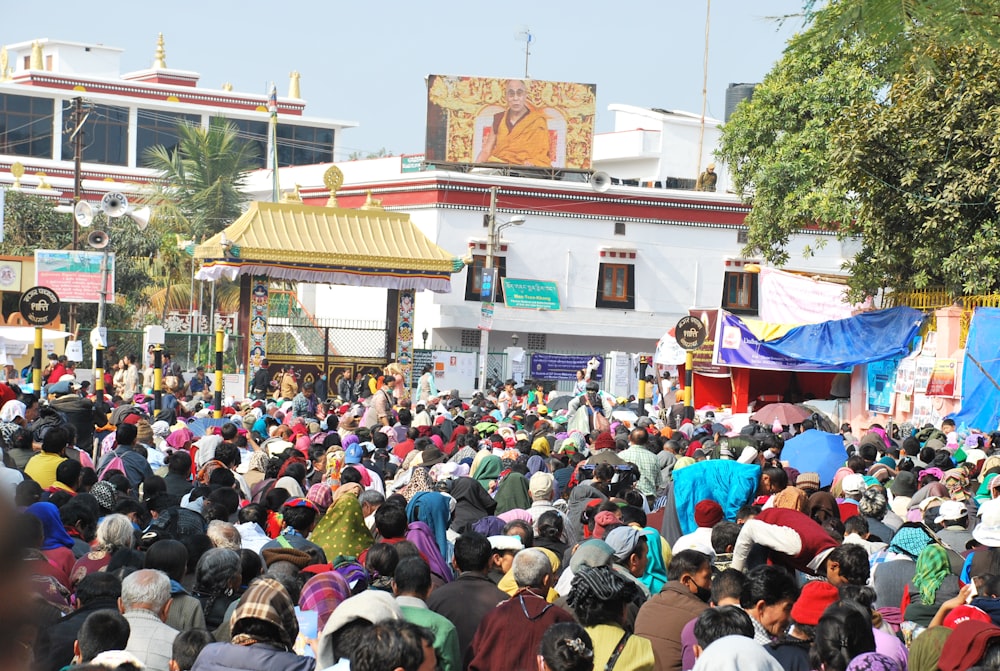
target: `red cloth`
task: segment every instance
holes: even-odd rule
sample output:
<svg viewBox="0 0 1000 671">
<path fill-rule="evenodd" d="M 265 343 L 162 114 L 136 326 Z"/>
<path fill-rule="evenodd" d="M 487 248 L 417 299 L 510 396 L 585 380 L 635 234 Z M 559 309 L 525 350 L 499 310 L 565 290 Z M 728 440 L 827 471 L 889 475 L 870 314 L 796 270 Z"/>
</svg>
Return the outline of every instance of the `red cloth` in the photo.
<svg viewBox="0 0 1000 671">
<path fill-rule="evenodd" d="M 976 665 L 981 659 L 987 647 L 991 641 L 1000 637 L 1000 627 L 980 621 L 970 620 L 957 625 L 944 644 L 938 663 L 939 671 L 963 671 Z"/>
<path fill-rule="evenodd" d="M 779 563 L 810 574 L 817 573 L 807 565 L 817 556 L 839 545 L 821 526 L 805 514 L 792 509 L 776 508 L 772 508 L 761 511 L 753 520 L 758 523 L 791 528 L 796 532 L 801 540 L 801 548 L 795 556 L 776 551 L 770 553 L 770 557 L 775 563 Z"/>
<path fill-rule="evenodd" d="M 65 366 L 61 363 L 57 363 L 53 368 L 47 379 L 47 384 L 54 384 L 58 382 L 61 377 L 67 373 Z"/>
<path fill-rule="evenodd" d="M 414 442 L 411 438 L 395 444 L 392 450 L 393 455 L 402 461 L 414 448 Z"/>
</svg>

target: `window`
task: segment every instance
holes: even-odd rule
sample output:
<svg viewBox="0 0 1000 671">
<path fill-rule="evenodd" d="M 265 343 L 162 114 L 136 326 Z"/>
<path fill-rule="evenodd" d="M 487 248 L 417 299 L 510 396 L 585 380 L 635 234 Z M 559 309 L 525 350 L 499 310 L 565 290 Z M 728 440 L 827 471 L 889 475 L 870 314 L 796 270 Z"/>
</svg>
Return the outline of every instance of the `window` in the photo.
<svg viewBox="0 0 1000 671">
<path fill-rule="evenodd" d="M 137 109 L 137 160 L 140 165 L 145 164 L 145 154 L 151 147 L 162 146 L 172 153 L 176 149 L 178 142 L 178 126 L 184 124 L 195 126 L 200 125 L 201 119 L 200 115 L 174 113 L 148 109 Z"/>
<path fill-rule="evenodd" d="M 476 348 L 480 347 L 481 337 L 481 330 L 465 329 L 461 330 L 461 346 L 467 348 Z"/>
<path fill-rule="evenodd" d="M 211 123 L 225 122 L 235 127 L 239 137 L 255 146 L 255 154 L 251 164 L 260 168 L 266 167 L 268 158 L 267 154 L 268 136 L 268 121 L 255 121 L 239 119 L 231 119 L 223 117 L 212 117 Z"/>
<path fill-rule="evenodd" d="M 597 293 L 596 308 L 635 309 L 635 288 L 634 265 L 624 264 L 600 263 Z"/>
<path fill-rule="evenodd" d="M 82 132 L 84 133 L 82 157 L 83 161 L 111 165 L 128 165 L 128 138 L 129 108 L 95 104 L 91 108 Z M 74 153 L 74 147 L 70 139 L 73 129 L 70 124 L 63 132 L 63 157 L 71 157 Z"/>
<path fill-rule="evenodd" d="M 279 119 L 277 130 L 278 160 L 280 166 L 295 165 L 308 165 L 333 162 L 334 129 L 282 124 Z"/>
<path fill-rule="evenodd" d="M 527 333 L 527 349 L 542 351 L 546 349 L 547 339 L 547 334 L 543 333 Z"/>
<path fill-rule="evenodd" d="M 724 287 L 722 302 L 722 307 L 735 313 L 743 313 L 756 314 L 758 307 L 758 289 L 757 274 L 745 272 L 725 272 Z"/>
<path fill-rule="evenodd" d="M 626 235 L 626 226 L 625 222 L 618 221 L 614 223 L 614 235 L 620 235 L 622 236 Z"/>
<path fill-rule="evenodd" d="M 0 94 L 0 154 L 6 154 L 51 159 L 53 152 L 52 135 L 54 108 L 54 100 L 25 96 Z"/>
<path fill-rule="evenodd" d="M 465 297 L 466 301 L 480 302 L 482 299 L 480 294 L 483 269 L 485 268 L 485 255 L 475 255 L 473 264 L 468 265 Z M 504 302 L 502 278 L 506 277 L 506 256 L 494 256 L 494 268 L 497 270 L 494 295 L 496 303 Z"/>
</svg>

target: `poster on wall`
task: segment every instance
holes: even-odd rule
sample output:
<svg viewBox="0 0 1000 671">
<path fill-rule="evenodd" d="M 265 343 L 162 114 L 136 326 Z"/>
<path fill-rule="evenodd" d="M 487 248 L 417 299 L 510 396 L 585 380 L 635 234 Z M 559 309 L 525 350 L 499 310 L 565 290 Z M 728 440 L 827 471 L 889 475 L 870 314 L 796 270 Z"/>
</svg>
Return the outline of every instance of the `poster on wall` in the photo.
<svg viewBox="0 0 1000 671">
<path fill-rule="evenodd" d="M 937 425 L 939 417 L 934 408 L 933 401 L 925 396 L 921 394 L 914 397 L 912 422 L 914 426 L 923 426 L 927 424 Z"/>
<path fill-rule="evenodd" d="M 430 75 L 427 79 L 428 94 L 425 159 L 427 163 L 441 162 L 512 165 L 549 168 L 590 169 L 596 104 L 596 85 L 526 79 L 505 79 L 466 76 Z"/>
<path fill-rule="evenodd" d="M 470 393 L 475 387 L 475 380 L 477 372 L 477 353 L 466 352 L 434 351 L 432 357 L 434 368 L 436 386 L 441 393 L 453 389 L 457 389 L 464 394 Z"/>
<path fill-rule="evenodd" d="M 896 372 L 899 361 L 897 358 L 883 361 L 872 362 L 867 365 L 867 403 L 869 411 L 889 415 L 892 411 Z"/>
<path fill-rule="evenodd" d="M 914 379 L 914 393 L 926 393 L 934 366 L 935 358 L 933 357 L 921 356 L 916 359 Z"/>
<path fill-rule="evenodd" d="M 957 362 L 955 359 L 948 359 L 938 358 L 936 360 L 929 379 L 926 391 L 926 396 L 933 397 L 955 397 Z"/>
<path fill-rule="evenodd" d="M 895 390 L 897 394 L 910 395 L 914 392 L 914 382 L 916 367 L 916 360 L 908 357 L 903 359 L 897 369 L 896 373 Z"/>
</svg>

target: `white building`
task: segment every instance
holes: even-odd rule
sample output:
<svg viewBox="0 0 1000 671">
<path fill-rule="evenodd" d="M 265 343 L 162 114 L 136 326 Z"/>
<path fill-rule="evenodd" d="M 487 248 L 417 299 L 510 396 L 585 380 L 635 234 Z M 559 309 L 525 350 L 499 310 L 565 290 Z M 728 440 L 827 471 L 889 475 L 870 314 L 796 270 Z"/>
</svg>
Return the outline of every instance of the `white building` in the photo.
<svg viewBox="0 0 1000 671">
<path fill-rule="evenodd" d="M 145 150 L 156 145 L 176 146 L 178 123 L 207 127 L 212 118 L 224 118 L 237 127 L 242 137 L 257 145 L 257 162 L 265 166 L 269 116 L 267 92 L 239 93 L 226 84 L 221 88 L 200 87 L 198 72 L 169 68 L 161 35 L 148 69 L 121 73 L 121 49 L 102 45 L 43 39 L 0 47 L 0 188 L 16 183 L 29 193 L 48 183 L 40 193 L 66 202 L 72 199 L 74 175 L 74 146 L 70 139 L 74 124 L 75 99 L 80 99 L 83 115 L 82 192 L 85 199 L 98 200 L 111 189 L 133 194 L 154 175 L 142 165 Z M 306 117 L 297 75 L 291 78 L 288 97 L 278 97 L 278 157 L 280 165 L 303 165 L 333 161 L 341 130 L 358 125 L 353 122 Z M 15 163 L 19 164 L 20 180 L 10 170 Z"/>
</svg>

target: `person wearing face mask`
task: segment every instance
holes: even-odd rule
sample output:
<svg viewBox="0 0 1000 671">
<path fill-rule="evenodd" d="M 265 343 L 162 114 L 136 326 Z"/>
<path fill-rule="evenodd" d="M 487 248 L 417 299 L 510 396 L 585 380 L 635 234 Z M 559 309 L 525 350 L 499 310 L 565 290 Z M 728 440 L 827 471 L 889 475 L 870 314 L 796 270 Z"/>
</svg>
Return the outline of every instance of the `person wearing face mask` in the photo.
<svg viewBox="0 0 1000 671">
<path fill-rule="evenodd" d="M 712 564 L 710 556 L 694 550 L 682 550 L 673 556 L 667 572 L 668 581 L 659 594 L 649 599 L 639 610 L 635 624 L 635 634 L 649 639 L 652 643 L 657 671 L 680 671 L 682 667 L 681 642 L 681 633 L 687 623 L 698 616 L 707 608 L 711 593 Z"/>
</svg>

